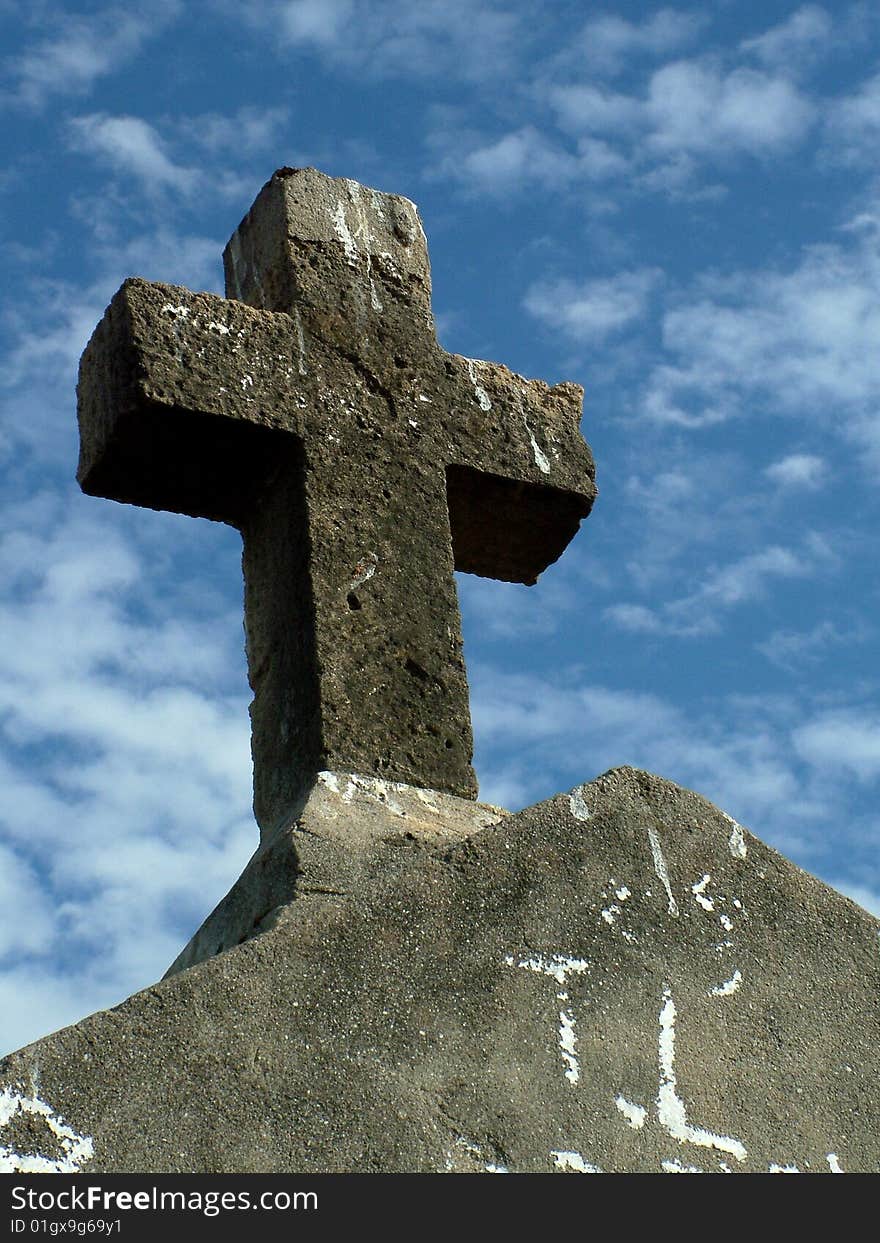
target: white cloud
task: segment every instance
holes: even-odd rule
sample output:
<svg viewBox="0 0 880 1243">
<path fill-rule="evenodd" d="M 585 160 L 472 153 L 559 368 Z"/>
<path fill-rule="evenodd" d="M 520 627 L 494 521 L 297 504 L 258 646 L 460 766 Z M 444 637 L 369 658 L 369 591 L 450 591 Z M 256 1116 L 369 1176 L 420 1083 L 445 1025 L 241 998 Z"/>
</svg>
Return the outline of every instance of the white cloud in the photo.
<svg viewBox="0 0 880 1243">
<path fill-rule="evenodd" d="M 52 940 L 52 906 L 46 894 L 42 889 L 33 868 L 7 846 L 0 843 L 0 911 L 4 912 L 0 926 L 0 960 L 46 950 Z"/>
<path fill-rule="evenodd" d="M 870 782 L 880 778 L 880 717 L 864 710 L 854 709 L 823 712 L 793 732 L 793 742 L 796 752 L 816 768 L 853 776 L 859 781 Z"/>
<path fill-rule="evenodd" d="M 187 193 L 195 187 L 198 177 L 195 169 L 178 164 L 166 153 L 163 142 L 153 126 L 140 118 L 129 116 L 110 116 L 101 112 L 72 119 L 70 123 L 71 142 L 74 149 L 106 161 L 118 173 L 136 177 L 148 191 L 165 188 Z"/>
<path fill-rule="evenodd" d="M 629 604 L 620 604 L 608 607 L 604 612 L 603 616 L 616 624 L 622 629 L 631 633 L 640 633 L 645 634 L 660 633 L 665 629 L 658 615 L 645 606 Z"/>
<path fill-rule="evenodd" d="M 792 148 L 803 139 L 813 119 L 813 106 L 785 79 L 742 68 L 723 74 L 713 66 L 693 61 L 679 61 L 659 69 L 651 79 L 646 107 L 649 130 L 645 141 L 657 152 L 696 152 L 723 163 L 733 153 L 768 154 Z"/>
<path fill-rule="evenodd" d="M 652 74 L 644 97 L 613 92 L 589 82 L 548 87 L 547 98 L 564 127 L 576 133 L 585 132 L 625 139 L 634 144 L 634 155 L 643 163 L 693 153 L 721 165 L 737 154 L 765 155 L 789 149 L 802 141 L 814 118 L 814 107 L 787 79 L 740 66 L 726 72 L 710 60 L 680 60 L 663 66 Z"/>
<path fill-rule="evenodd" d="M 444 130 L 434 136 L 433 145 L 446 152 L 438 166 L 438 172 L 491 195 L 503 195 L 534 182 L 553 185 L 564 185 L 579 176 L 579 163 L 576 157 L 554 144 L 532 126 L 527 126 L 487 143 L 476 143 L 468 147 Z"/>
<path fill-rule="evenodd" d="M 880 469 L 880 374 L 875 364 L 875 351 L 880 332 L 880 233 L 870 219 L 862 218 L 850 227 L 848 242 L 809 247 L 791 269 L 744 272 L 725 278 L 707 278 L 682 295 L 681 305 L 665 311 L 662 336 L 667 360 L 655 366 L 643 396 L 643 415 L 660 423 L 697 427 L 723 421 L 759 404 L 767 411 L 792 416 L 811 428 L 820 427 L 843 434 L 862 448 L 870 464 Z"/>
<path fill-rule="evenodd" d="M 135 56 L 149 39 L 155 37 L 179 12 L 177 0 L 154 0 L 147 15 L 133 14 L 129 7 L 111 6 L 91 16 L 71 16 L 56 12 L 52 18 L 53 34 L 18 54 L 10 64 L 10 77 L 16 84 L 8 99 L 30 106 L 41 106 L 54 94 L 81 94 L 87 92 L 99 78 L 118 72 Z"/>
<path fill-rule="evenodd" d="M 840 97 L 829 108 L 826 125 L 824 154 L 830 163 L 865 167 L 872 170 L 876 168 L 877 154 L 877 144 L 880 139 L 880 74 L 876 74 L 861 84 L 855 92 Z"/>
<path fill-rule="evenodd" d="M 791 75 L 798 74 L 826 54 L 832 39 L 833 23 L 829 13 L 819 5 L 809 4 L 800 8 L 784 21 L 769 29 L 761 35 L 744 41 L 740 45 L 743 51 L 754 56 L 767 67 Z"/>
<path fill-rule="evenodd" d="M 228 551 L 230 586 L 238 581 L 240 552 L 234 533 L 166 515 L 135 513 L 138 543 L 125 535 L 128 511 L 45 495 L 4 514 L 6 535 L 0 547 L 0 629 L 0 782 L 5 792 L 0 814 L 0 888 L 5 912 L 0 951 L 25 954 L 28 980 L 41 980 L 41 1000 L 27 1020 L 16 1010 L 0 1037 L 9 1047 L 120 998 L 159 977 L 183 943 L 236 877 L 258 839 L 250 808 L 251 769 L 238 590 L 233 607 L 204 581 L 223 547 Z M 145 585 L 162 571 L 163 591 L 145 596 Z"/>
<path fill-rule="evenodd" d="M 827 473 L 824 461 L 812 454 L 790 454 L 765 468 L 764 474 L 773 482 L 785 488 L 796 488 L 814 490 L 822 486 L 827 480 Z"/>
<path fill-rule="evenodd" d="M 607 278 L 598 278 L 577 283 L 568 279 L 535 283 L 528 291 L 523 304 L 528 311 L 546 325 L 561 331 L 576 342 L 592 342 L 601 341 L 644 317 L 647 312 L 650 295 L 660 282 L 662 275 L 658 269 L 643 268 Z"/>
<path fill-rule="evenodd" d="M 646 118 L 644 102 L 638 98 L 613 91 L 591 82 L 552 86 L 548 91 L 548 99 L 555 111 L 563 128 L 579 133 L 584 131 L 609 135 L 632 134 L 644 128 Z"/>
<path fill-rule="evenodd" d="M 467 131 L 459 133 L 450 127 L 448 117 L 441 112 L 442 119 L 428 135 L 428 144 L 438 155 L 437 165 L 427 174 L 432 178 L 442 176 L 461 183 L 474 192 L 499 197 L 538 186 L 542 188 L 562 188 L 581 182 L 599 182 L 622 175 L 628 167 L 628 159 L 608 142 L 586 135 L 579 136 L 573 150 L 567 150 L 561 143 L 532 125 L 526 125 L 488 141 Z"/>
</svg>

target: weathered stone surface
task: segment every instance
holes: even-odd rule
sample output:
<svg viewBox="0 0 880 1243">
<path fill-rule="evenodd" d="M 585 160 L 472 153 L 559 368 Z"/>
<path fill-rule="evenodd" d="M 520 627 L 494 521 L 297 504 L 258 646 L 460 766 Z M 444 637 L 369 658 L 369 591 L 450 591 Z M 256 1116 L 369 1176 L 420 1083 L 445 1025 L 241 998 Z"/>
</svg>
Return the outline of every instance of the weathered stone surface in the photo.
<svg viewBox="0 0 880 1243">
<path fill-rule="evenodd" d="M 345 897 L 366 889 L 398 851 L 413 841 L 434 846 L 459 841 L 511 814 L 504 809 L 398 783 L 347 773 L 322 772 L 291 818 L 269 840 L 263 840 L 234 886 L 203 924 L 169 969 L 168 976 L 213 956 L 269 929 L 295 895 L 324 894 Z"/>
<path fill-rule="evenodd" d="M 288 835 L 293 894 L 251 939 L 3 1060 L 0 1077 L 0 1167 L 152 1171 L 490 1170 L 536 1171 L 876 1171 L 880 1166 L 879 922 L 785 860 L 699 796 L 646 773 L 622 769 L 462 837 L 469 816 L 498 815 L 437 800 L 439 819 L 420 795 L 330 774 Z M 346 852 L 346 833 L 361 846 Z"/>
<path fill-rule="evenodd" d="M 453 568 L 527 584 L 560 555 L 594 502 L 594 465 L 579 430 L 582 389 L 522 379 L 501 366 L 447 354 L 433 335 L 427 244 L 413 203 L 308 170 L 281 170 L 267 184 L 226 250 L 227 299 L 138 280 L 125 282 L 83 355 L 79 382 L 80 483 L 89 494 L 226 521 L 243 532 L 248 659 L 251 684 L 256 815 L 264 834 L 275 833 L 320 770 L 350 770 L 475 798 L 468 696 Z"/>
</svg>

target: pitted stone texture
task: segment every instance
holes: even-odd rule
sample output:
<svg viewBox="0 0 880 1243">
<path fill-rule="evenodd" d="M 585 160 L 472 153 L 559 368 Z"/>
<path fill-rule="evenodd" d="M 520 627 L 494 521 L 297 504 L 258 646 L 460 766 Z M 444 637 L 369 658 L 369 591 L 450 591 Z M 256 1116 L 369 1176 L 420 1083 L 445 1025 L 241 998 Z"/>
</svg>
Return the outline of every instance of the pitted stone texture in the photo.
<svg viewBox="0 0 880 1243">
<path fill-rule="evenodd" d="M 25 1096 L 38 1080 L 42 1099 L 90 1157 L 84 1171 L 362 1171 L 659 1172 L 876 1171 L 880 1166 L 880 1043 L 878 921 L 774 852 L 701 797 L 647 773 L 622 768 L 463 838 L 400 837 L 401 815 L 378 798 L 351 799 L 372 840 L 382 825 L 389 841 L 379 867 L 323 878 L 276 911 L 268 931 L 0 1062 L 0 1090 Z M 311 825 L 321 839 L 341 832 L 346 784 L 325 788 Z"/>
<path fill-rule="evenodd" d="M 434 337 L 426 243 L 412 203 L 309 170 L 282 170 L 267 184 L 227 249 L 228 299 L 131 279 L 118 292 L 84 354 L 79 375 L 80 483 L 88 493 L 225 521 L 243 532 L 248 658 L 251 683 L 256 816 L 265 835 L 283 823 L 319 770 L 350 770 L 475 798 L 468 694 L 453 569 L 529 584 L 565 549 L 596 496 L 593 460 L 579 430 L 582 389 L 522 379 L 501 366 L 445 353 Z"/>
<path fill-rule="evenodd" d="M 409 849 L 413 841 L 432 846 L 459 841 L 511 814 L 503 809 L 434 791 L 349 773 L 322 772 L 292 819 L 259 847 L 235 885 L 209 916 L 166 973 L 167 977 L 269 930 L 290 901 L 313 893 L 346 897 L 370 886 L 394 853 Z"/>
</svg>

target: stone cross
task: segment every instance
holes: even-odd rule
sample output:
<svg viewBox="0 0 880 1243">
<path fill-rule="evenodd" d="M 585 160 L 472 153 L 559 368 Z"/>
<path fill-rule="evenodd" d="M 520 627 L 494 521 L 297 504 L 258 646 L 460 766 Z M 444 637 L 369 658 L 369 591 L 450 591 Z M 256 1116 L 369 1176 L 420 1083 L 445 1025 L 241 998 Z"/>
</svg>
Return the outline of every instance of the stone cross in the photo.
<svg viewBox="0 0 880 1243">
<path fill-rule="evenodd" d="M 529 584 L 564 551 L 596 494 L 592 456 L 579 431 L 582 389 L 523 379 L 499 365 L 446 353 L 434 336 L 426 239 L 414 203 L 309 169 L 284 169 L 268 181 L 224 252 L 227 298 L 131 278 L 117 292 L 82 357 L 78 389 L 81 450 L 78 478 L 85 493 L 222 521 L 242 532 L 256 818 L 265 836 L 283 822 L 319 770 L 349 771 L 475 798 L 468 696 L 454 570 Z"/>
</svg>

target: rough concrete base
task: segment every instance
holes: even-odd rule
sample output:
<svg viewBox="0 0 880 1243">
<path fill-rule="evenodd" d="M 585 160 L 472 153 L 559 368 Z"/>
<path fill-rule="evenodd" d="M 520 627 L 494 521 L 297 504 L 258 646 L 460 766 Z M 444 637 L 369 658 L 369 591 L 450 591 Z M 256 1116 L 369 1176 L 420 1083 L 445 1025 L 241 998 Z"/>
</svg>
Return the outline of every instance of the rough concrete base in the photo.
<svg viewBox="0 0 880 1243">
<path fill-rule="evenodd" d="M 163 982 L 22 1050 L 0 1064 L 0 1168 L 111 1171 L 724 1171 L 877 1171 L 880 1167 L 880 1012 L 880 924 L 866 912 L 776 854 L 701 797 L 649 774 L 624 767 L 515 815 L 417 791 L 326 774 L 293 825 L 263 849 Z M 240 945 L 197 961 L 242 936 Z"/>
</svg>

